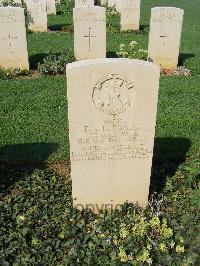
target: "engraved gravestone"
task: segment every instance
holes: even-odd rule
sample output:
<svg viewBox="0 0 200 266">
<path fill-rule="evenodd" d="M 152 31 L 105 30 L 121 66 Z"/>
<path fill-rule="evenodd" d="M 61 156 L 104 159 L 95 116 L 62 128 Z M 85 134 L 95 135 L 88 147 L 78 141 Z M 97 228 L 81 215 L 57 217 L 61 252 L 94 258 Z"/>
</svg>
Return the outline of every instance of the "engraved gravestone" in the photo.
<svg viewBox="0 0 200 266">
<path fill-rule="evenodd" d="M 46 0 L 47 12 L 47 14 L 56 14 L 56 5 L 55 0 Z"/>
<path fill-rule="evenodd" d="M 90 6 L 94 6 L 94 0 L 75 0 L 75 7 Z"/>
<path fill-rule="evenodd" d="M 177 69 L 178 60 L 181 35 L 184 10 L 178 8 L 172 7 L 155 7 L 157 8 L 152 8 L 151 13 L 150 31 L 149 38 L 148 56 L 149 60 L 157 64 L 164 69 Z"/>
<path fill-rule="evenodd" d="M 47 19 L 46 2 L 43 0 L 26 0 L 27 11 L 28 23 L 28 29 L 34 32 L 43 32 L 47 31 Z"/>
<path fill-rule="evenodd" d="M 28 54 L 27 48 L 26 33 L 25 24 L 24 9 L 19 7 L 14 7 L 8 6 L 10 7 L 0 7 L 0 44 L 1 42 L 0 49 L 0 67 L 7 69 L 17 69 L 15 68 L 24 69 L 29 69 Z"/>
<path fill-rule="evenodd" d="M 122 31 L 131 30 L 139 30 L 140 14 L 140 0 L 122 0 L 121 2 L 120 0 L 120 5 L 119 7 L 121 15 L 120 26 L 121 24 L 121 29 Z"/>
<path fill-rule="evenodd" d="M 74 206 L 78 208 L 88 207 L 97 212 L 101 209 L 112 209 L 127 201 L 137 203 L 142 206 L 146 205 L 148 201 L 149 187 L 153 152 L 159 82 L 160 68 L 153 63 L 135 60 L 125 59 L 96 59 L 94 60 L 88 60 L 72 63 L 67 65 L 67 83 L 68 105 L 69 134 L 70 144 L 71 170 Z"/>
<path fill-rule="evenodd" d="M 74 33 L 74 46 L 75 58 L 78 60 L 90 59 L 101 58 L 106 58 L 106 16 L 104 7 L 99 7 L 81 7 L 73 9 Z"/>
</svg>

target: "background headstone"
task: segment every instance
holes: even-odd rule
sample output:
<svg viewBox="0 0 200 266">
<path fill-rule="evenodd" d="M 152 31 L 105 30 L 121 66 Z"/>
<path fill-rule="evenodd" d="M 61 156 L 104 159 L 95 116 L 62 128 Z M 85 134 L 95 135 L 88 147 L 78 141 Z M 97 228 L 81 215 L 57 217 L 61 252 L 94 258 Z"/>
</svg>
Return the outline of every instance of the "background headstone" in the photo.
<svg viewBox="0 0 200 266">
<path fill-rule="evenodd" d="M 43 0 L 26 0 L 27 11 L 28 15 L 28 26 L 29 30 L 36 32 L 43 32 L 47 31 L 47 19 L 46 2 Z"/>
<path fill-rule="evenodd" d="M 131 30 L 139 30 L 140 14 L 140 0 L 121 0 L 119 4 L 119 9 L 121 14 L 121 18 L 120 22 L 121 28 L 122 31 Z"/>
<path fill-rule="evenodd" d="M 26 33 L 25 24 L 24 9 L 19 7 L 0 7 L 0 38 L 1 42 L 0 49 L 0 67 L 7 69 L 17 69 L 15 68 L 24 69 L 29 69 L 28 54 L 27 48 Z"/>
<path fill-rule="evenodd" d="M 47 10 L 47 14 L 56 14 L 56 5 L 55 0 L 46 0 Z"/>
<path fill-rule="evenodd" d="M 76 62 L 67 65 L 67 78 L 68 112 L 70 140 L 71 171 L 74 206 L 78 208 L 87 207 L 89 203 L 94 212 L 101 208 L 105 208 L 105 205 L 114 207 L 127 201 L 137 203 L 142 206 L 146 205 L 148 201 L 149 188 L 151 171 L 154 141 L 159 83 L 160 70 L 158 66 L 148 62 L 126 59 L 99 59 Z"/>
<path fill-rule="evenodd" d="M 149 38 L 148 56 L 149 60 L 157 64 L 164 69 L 177 69 L 178 60 L 181 35 L 184 10 L 178 8 L 172 7 L 155 7 L 157 8 L 152 8 L 151 13 L 150 31 Z"/>
<path fill-rule="evenodd" d="M 82 7 L 73 9 L 74 33 L 74 44 L 75 58 L 78 60 L 90 59 L 101 58 L 106 58 L 106 15 L 105 11 L 106 11 L 104 7 L 99 7 L 95 6 L 93 7 Z"/>
<path fill-rule="evenodd" d="M 94 0 L 75 0 L 75 7 L 90 6 L 94 6 Z"/>
</svg>

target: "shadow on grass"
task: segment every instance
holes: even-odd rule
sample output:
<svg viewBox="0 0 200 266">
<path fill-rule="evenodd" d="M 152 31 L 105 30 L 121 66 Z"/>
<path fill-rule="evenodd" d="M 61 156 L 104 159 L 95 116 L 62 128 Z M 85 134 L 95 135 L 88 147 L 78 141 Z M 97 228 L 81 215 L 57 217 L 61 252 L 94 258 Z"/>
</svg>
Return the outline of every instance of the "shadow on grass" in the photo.
<svg viewBox="0 0 200 266">
<path fill-rule="evenodd" d="M 74 32 L 73 27 L 71 24 L 56 24 L 54 25 L 48 26 L 48 29 L 51 31 L 58 31 L 65 32 L 69 32 L 73 33 Z"/>
<path fill-rule="evenodd" d="M 110 51 L 106 53 L 106 57 L 109 58 L 118 58 L 118 54 L 117 56 L 116 52 L 112 51 Z"/>
<path fill-rule="evenodd" d="M 144 34 L 148 32 L 150 27 L 149 25 L 140 25 L 139 27 L 139 31 Z"/>
<path fill-rule="evenodd" d="M 37 54 L 32 55 L 29 57 L 30 69 L 32 70 L 37 69 L 38 64 L 43 62 L 43 59 L 48 55 L 44 53 L 39 53 Z"/>
<path fill-rule="evenodd" d="M 12 186 L 16 182 L 21 179 L 25 176 L 33 173 L 35 169 L 46 169 L 48 157 L 58 148 L 58 145 L 54 143 L 28 143 L 26 144 L 7 145 L 0 148 L 0 192 L 5 192 L 8 187 Z M 187 153 L 191 145 L 190 140 L 185 138 L 155 138 L 154 152 L 152 170 L 151 178 L 150 195 L 155 192 L 159 193 L 163 190 L 167 177 L 172 177 L 175 173 L 181 163 L 185 162 Z"/>
<path fill-rule="evenodd" d="M 26 175 L 32 174 L 35 169 L 45 169 L 46 165 L 46 161 L 53 152 L 57 150 L 58 145 L 54 143 L 28 143 L 25 144 L 6 145 L 0 148 L 0 192 L 4 192 L 7 188 L 11 186 L 16 182 L 21 179 Z"/>
<path fill-rule="evenodd" d="M 63 10 L 57 10 L 56 13 L 57 16 L 62 15 L 66 14 L 65 13 Z"/>
<path fill-rule="evenodd" d="M 178 64 L 179 66 L 183 66 L 186 60 L 191 58 L 195 57 L 195 54 L 191 54 L 181 53 L 179 55 Z"/>
<path fill-rule="evenodd" d="M 152 170 L 151 179 L 150 191 L 150 195 L 155 192 L 159 193 L 160 192 L 162 191 L 165 185 L 166 179 L 168 177 L 172 177 L 178 169 L 179 165 L 185 162 L 187 153 L 191 145 L 191 141 L 189 139 L 183 138 L 155 138 L 154 150 Z"/>
</svg>

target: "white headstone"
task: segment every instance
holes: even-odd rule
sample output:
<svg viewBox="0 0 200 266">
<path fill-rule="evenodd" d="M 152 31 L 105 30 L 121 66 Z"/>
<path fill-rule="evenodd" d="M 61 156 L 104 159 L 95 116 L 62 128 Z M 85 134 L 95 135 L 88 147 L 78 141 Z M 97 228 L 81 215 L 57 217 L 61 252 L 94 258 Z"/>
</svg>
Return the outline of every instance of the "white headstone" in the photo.
<svg viewBox="0 0 200 266">
<path fill-rule="evenodd" d="M 142 206 L 146 206 L 148 199 L 154 141 L 159 83 L 160 70 L 158 66 L 148 62 L 126 59 L 99 59 L 95 60 L 87 60 L 73 63 L 67 65 L 67 85 L 69 130 L 72 186 L 74 204 L 76 208 L 89 207 L 95 212 L 102 208 L 115 208 L 118 204 L 122 204 L 126 201 L 136 203 Z"/>
<path fill-rule="evenodd" d="M 0 67 L 7 69 L 15 69 L 17 68 L 25 70 L 25 69 L 29 70 L 28 53 L 27 48 L 26 33 L 25 24 L 24 9 L 19 7 L 0 7 L 0 38 L 1 42 L 0 49 Z"/>
<path fill-rule="evenodd" d="M 75 7 L 90 6 L 94 6 L 94 0 L 75 0 Z"/>
<path fill-rule="evenodd" d="M 56 5 L 55 0 L 46 0 L 47 10 L 47 14 L 56 14 Z"/>
<path fill-rule="evenodd" d="M 28 15 L 28 29 L 34 32 L 43 32 L 47 31 L 47 19 L 46 2 L 43 0 L 26 0 L 27 11 Z"/>
<path fill-rule="evenodd" d="M 149 60 L 157 64 L 164 69 L 177 69 L 178 60 L 181 35 L 184 10 L 178 8 L 172 7 L 155 7 L 157 8 L 152 8 L 151 13 L 150 32 L 149 37 L 149 41 L 148 56 Z"/>
<path fill-rule="evenodd" d="M 120 19 L 121 29 L 122 31 L 131 30 L 139 30 L 140 14 L 140 0 L 122 0 L 121 2 L 120 0 L 120 5 L 119 7 L 121 15 L 121 21 Z"/>
<path fill-rule="evenodd" d="M 101 58 L 106 58 L 106 19 L 105 8 L 103 7 L 93 6 L 95 7 L 82 7 L 73 9 L 74 33 L 74 44 L 75 58 L 78 60 L 90 59 Z"/>
</svg>

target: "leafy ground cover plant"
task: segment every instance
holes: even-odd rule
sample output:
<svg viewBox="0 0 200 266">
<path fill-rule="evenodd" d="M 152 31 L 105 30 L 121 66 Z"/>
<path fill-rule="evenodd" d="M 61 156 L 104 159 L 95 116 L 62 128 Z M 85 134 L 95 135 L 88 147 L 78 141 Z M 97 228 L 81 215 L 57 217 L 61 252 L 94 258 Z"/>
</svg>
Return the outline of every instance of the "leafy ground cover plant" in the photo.
<svg viewBox="0 0 200 266">
<path fill-rule="evenodd" d="M 72 51 L 69 50 L 59 54 L 55 52 L 52 52 L 50 53 L 43 59 L 43 63 L 39 63 L 38 66 L 38 71 L 43 74 L 46 75 L 52 75 L 61 74 L 65 73 L 66 64 L 74 61 L 75 60 Z"/>
<path fill-rule="evenodd" d="M 57 14 L 68 14 L 72 13 L 72 12 L 74 5 L 74 1 L 72 0 L 64 0 L 62 1 L 61 1 L 59 5 L 56 6 Z"/>
<path fill-rule="evenodd" d="M 107 32 L 116 33 L 120 31 L 120 27 L 115 25 L 110 24 L 112 23 L 107 23 L 107 24 L 106 28 Z"/>
<path fill-rule="evenodd" d="M 119 15 L 119 14 L 116 9 L 115 7 L 110 7 L 106 6 L 106 14 L 108 17 L 112 16 L 110 17 L 114 16 Z"/>
<path fill-rule="evenodd" d="M 152 198 L 147 208 L 143 209 L 130 204 L 123 204 L 120 209 L 113 212 L 102 211 L 99 215 L 94 214 L 87 210 L 78 211 L 72 208 L 71 189 L 71 183 L 69 178 L 60 176 L 51 171 L 45 171 L 37 170 L 32 174 L 20 179 L 1 197 L 0 204 L 1 211 L 0 216 L 0 264 L 5 265 L 25 265 L 29 264 L 56 265 L 139 265 L 199 265 L 200 232 L 199 215 L 200 207 L 198 201 L 200 184 L 199 179 L 199 159 L 189 160 L 186 165 L 182 165 L 174 177 L 167 180 L 167 184 L 164 193 Z M 1 174 L 12 175 L 12 166 L 8 172 L 5 167 L 1 169 Z"/>
<path fill-rule="evenodd" d="M 29 73 L 29 71 L 27 70 L 13 69 L 7 70 L 0 68 L 0 79 L 4 80 L 14 78 L 21 76 L 27 76 Z"/>
</svg>

